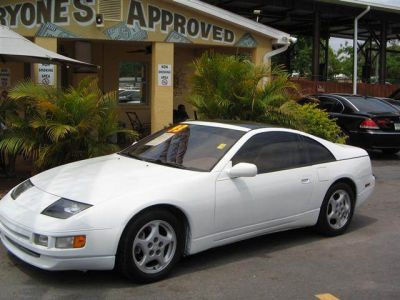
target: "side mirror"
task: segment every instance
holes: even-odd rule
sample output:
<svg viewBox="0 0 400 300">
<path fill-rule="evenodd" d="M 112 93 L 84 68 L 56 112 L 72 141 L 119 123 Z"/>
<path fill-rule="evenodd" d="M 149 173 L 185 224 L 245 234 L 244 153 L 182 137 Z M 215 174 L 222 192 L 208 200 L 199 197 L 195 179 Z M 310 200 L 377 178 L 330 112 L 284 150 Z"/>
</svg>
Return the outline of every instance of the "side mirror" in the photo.
<svg viewBox="0 0 400 300">
<path fill-rule="evenodd" d="M 257 171 L 257 167 L 255 164 L 245 163 L 239 163 L 237 164 L 227 171 L 227 173 L 230 178 L 245 177 L 253 177 L 257 175 L 258 169 Z"/>
</svg>

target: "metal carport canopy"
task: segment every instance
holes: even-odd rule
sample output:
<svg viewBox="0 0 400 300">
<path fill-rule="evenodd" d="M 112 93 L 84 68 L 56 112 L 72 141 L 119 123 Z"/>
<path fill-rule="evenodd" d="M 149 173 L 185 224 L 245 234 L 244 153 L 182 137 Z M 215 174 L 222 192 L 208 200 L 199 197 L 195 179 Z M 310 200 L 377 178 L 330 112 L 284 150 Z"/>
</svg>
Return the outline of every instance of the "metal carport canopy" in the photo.
<svg viewBox="0 0 400 300">
<path fill-rule="evenodd" d="M 317 8 L 320 13 L 321 21 L 321 32 L 323 35 L 328 34 L 332 37 L 353 38 L 354 21 L 354 17 L 358 15 L 370 4 L 372 10 L 362 20 L 359 25 L 360 30 L 359 35 L 359 39 L 367 39 L 370 35 L 371 30 L 378 37 L 381 29 L 380 25 L 382 20 L 387 22 L 390 28 L 386 39 L 400 39 L 400 0 L 384 0 L 380 1 L 366 0 L 267 0 L 204 0 L 204 1 L 238 14 L 254 20 L 256 17 L 253 10 L 260 10 L 259 22 L 291 34 L 306 35 L 313 36 L 314 14 Z M 399 5 L 393 5 L 397 2 Z"/>
</svg>

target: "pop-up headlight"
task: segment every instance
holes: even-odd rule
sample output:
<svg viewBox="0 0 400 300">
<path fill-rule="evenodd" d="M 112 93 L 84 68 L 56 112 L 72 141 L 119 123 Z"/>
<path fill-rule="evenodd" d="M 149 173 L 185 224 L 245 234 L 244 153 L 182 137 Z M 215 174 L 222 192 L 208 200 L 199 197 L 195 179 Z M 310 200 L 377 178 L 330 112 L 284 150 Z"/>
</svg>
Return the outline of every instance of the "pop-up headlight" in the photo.
<svg viewBox="0 0 400 300">
<path fill-rule="evenodd" d="M 12 199 L 16 200 L 20 195 L 26 191 L 34 186 L 30 180 L 28 179 L 20 184 L 16 187 L 15 187 L 11 193 L 11 195 Z"/>
<path fill-rule="evenodd" d="M 67 199 L 63 198 L 60 198 L 60 199 L 49 206 L 41 213 L 43 214 L 52 217 L 62 219 L 66 219 L 81 212 L 86 209 L 92 206 L 92 205 L 87 204 Z"/>
</svg>

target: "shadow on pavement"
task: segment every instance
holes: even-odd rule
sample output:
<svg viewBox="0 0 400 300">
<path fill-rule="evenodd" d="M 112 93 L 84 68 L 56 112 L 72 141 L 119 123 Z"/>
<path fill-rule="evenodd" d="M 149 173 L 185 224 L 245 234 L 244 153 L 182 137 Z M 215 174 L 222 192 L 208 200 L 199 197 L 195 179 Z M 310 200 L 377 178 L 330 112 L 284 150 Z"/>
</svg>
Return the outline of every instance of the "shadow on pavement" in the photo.
<svg viewBox="0 0 400 300">
<path fill-rule="evenodd" d="M 399 153 L 395 154 L 384 154 L 383 152 L 379 151 L 368 151 L 369 157 L 370 155 L 371 160 L 375 160 L 390 161 L 400 161 L 400 157 Z"/>
<path fill-rule="evenodd" d="M 204 252 L 188 257 L 181 262 L 173 276 L 179 276 L 184 274 L 215 267 L 251 257 L 271 258 L 270 254 L 274 252 L 305 244 L 316 242 L 329 238 L 316 233 L 312 228 L 304 228 L 276 233 L 262 236 L 220 247 L 208 250 Z M 368 226 L 376 222 L 376 219 L 363 215 L 355 214 L 351 225 L 348 229 L 347 233 L 353 232 Z"/>
<path fill-rule="evenodd" d="M 271 258 L 270 254 L 277 251 L 301 245 L 320 241 L 327 238 L 316 233 L 310 228 L 299 229 L 266 235 L 224 246 L 216 248 L 182 259 L 170 277 L 173 278 L 199 271 L 212 268 L 253 257 Z M 19 270 L 27 275 L 31 279 L 25 283 L 34 285 L 41 284 L 48 285 L 59 288 L 72 288 L 77 289 L 82 288 L 95 290 L 101 287 L 115 288 L 134 287 L 138 285 L 129 281 L 115 271 L 91 271 L 85 272 L 75 271 L 53 272 L 46 271 L 30 266 L 9 253 L 8 255 L 10 260 Z M 350 227 L 348 233 L 364 228 L 376 222 L 376 219 L 363 215 L 356 214 Z"/>
</svg>

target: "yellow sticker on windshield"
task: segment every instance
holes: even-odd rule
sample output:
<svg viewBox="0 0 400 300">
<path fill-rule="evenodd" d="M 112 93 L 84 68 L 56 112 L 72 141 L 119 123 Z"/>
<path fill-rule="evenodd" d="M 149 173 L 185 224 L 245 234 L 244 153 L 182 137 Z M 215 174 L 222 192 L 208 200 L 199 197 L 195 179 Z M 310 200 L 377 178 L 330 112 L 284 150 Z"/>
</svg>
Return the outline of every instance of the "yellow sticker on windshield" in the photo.
<svg viewBox="0 0 400 300">
<path fill-rule="evenodd" d="M 180 125 L 178 125 L 174 127 L 167 131 L 169 133 L 176 133 L 188 127 L 190 125 L 184 124 Z"/>
<path fill-rule="evenodd" d="M 217 148 L 217 149 L 221 150 L 225 148 L 226 146 L 226 144 L 222 143 L 218 145 Z"/>
</svg>

